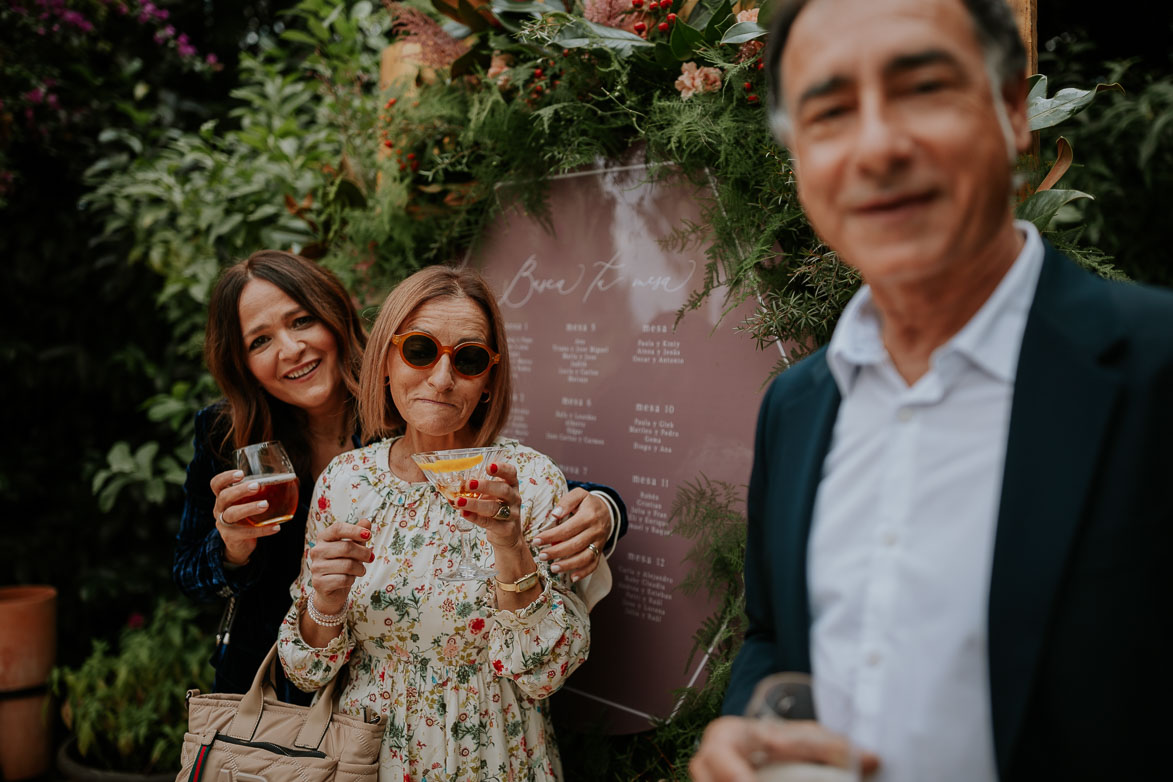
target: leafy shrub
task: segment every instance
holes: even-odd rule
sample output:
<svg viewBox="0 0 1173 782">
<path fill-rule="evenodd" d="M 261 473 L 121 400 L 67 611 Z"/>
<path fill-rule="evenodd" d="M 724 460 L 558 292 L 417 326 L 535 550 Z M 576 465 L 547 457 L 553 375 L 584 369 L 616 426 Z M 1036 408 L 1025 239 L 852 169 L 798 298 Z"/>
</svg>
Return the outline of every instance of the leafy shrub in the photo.
<svg viewBox="0 0 1173 782">
<path fill-rule="evenodd" d="M 178 768 L 180 747 L 187 723 L 186 693 L 189 688 L 210 689 L 211 670 L 207 663 L 212 650 L 212 640 L 198 629 L 197 611 L 185 603 L 159 601 L 148 625 L 137 615 L 123 631 L 116 652 L 103 641 L 94 641 L 91 655 L 77 668 L 55 668 L 50 677 L 52 692 L 62 698 L 62 720 L 76 738 L 78 752 L 89 765 L 113 770 L 145 772 Z"/>
</svg>

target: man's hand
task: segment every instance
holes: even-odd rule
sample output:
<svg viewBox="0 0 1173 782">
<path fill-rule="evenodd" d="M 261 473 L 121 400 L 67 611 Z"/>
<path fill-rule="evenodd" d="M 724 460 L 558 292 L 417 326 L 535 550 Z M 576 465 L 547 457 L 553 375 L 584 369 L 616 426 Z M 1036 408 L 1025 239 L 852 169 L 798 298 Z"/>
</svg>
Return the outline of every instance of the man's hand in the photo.
<svg viewBox="0 0 1173 782">
<path fill-rule="evenodd" d="M 776 763 L 791 762 L 813 763 L 847 768 L 851 766 L 852 749 L 847 739 L 828 730 L 816 722 L 808 721 L 773 722 L 766 720 L 727 716 L 713 721 L 705 730 L 699 750 L 690 763 L 690 772 L 695 782 L 756 782 L 758 768 Z M 877 757 L 869 753 L 860 753 L 860 770 L 866 775 L 875 771 L 880 764 Z"/>
</svg>

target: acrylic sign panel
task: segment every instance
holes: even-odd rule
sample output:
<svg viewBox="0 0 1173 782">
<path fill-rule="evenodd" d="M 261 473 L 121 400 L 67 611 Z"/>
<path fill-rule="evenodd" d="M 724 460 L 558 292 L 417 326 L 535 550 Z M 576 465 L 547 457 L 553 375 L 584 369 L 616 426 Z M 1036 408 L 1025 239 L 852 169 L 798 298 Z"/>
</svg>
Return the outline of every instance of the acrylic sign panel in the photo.
<svg viewBox="0 0 1173 782">
<path fill-rule="evenodd" d="M 722 318 L 719 294 L 674 325 L 678 311 L 703 280 L 704 247 L 668 249 L 665 239 L 699 216 L 692 188 L 678 182 L 648 183 L 642 166 L 583 173 L 553 182 L 548 223 L 507 208 L 469 262 L 483 270 L 495 289 L 507 327 L 514 378 L 514 409 L 505 433 L 551 456 L 570 478 L 615 486 L 627 504 L 631 526 L 611 559 L 614 590 L 593 609 L 591 658 L 571 679 L 556 708 L 571 710 L 586 722 L 603 718 L 612 733 L 647 729 L 650 717 L 668 717 L 674 705 L 672 691 L 698 680 L 703 654 L 688 662 L 694 632 L 714 608 L 703 596 L 685 596 L 677 588 L 687 573 L 690 541 L 669 532 L 669 515 L 678 488 L 702 475 L 742 486 L 748 481 L 756 417 L 765 381 L 779 353 L 758 351 L 750 338 L 733 330 L 752 310 L 748 304 Z"/>
</svg>

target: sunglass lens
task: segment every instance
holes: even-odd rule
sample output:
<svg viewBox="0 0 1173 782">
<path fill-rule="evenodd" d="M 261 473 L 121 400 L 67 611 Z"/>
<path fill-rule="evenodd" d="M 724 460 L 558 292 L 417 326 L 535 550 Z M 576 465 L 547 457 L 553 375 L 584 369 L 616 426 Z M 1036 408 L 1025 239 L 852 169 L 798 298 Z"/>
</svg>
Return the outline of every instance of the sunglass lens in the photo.
<svg viewBox="0 0 1173 782">
<path fill-rule="evenodd" d="M 482 347 L 474 345 L 468 345 L 459 348 L 453 353 L 454 367 L 457 372 L 467 376 L 476 376 L 487 370 L 491 359 L 488 351 Z"/>
<path fill-rule="evenodd" d="M 427 367 L 433 364 L 437 359 L 439 352 L 437 342 L 423 335 L 414 335 L 407 338 L 402 344 L 402 354 L 405 361 L 415 367 Z"/>
</svg>

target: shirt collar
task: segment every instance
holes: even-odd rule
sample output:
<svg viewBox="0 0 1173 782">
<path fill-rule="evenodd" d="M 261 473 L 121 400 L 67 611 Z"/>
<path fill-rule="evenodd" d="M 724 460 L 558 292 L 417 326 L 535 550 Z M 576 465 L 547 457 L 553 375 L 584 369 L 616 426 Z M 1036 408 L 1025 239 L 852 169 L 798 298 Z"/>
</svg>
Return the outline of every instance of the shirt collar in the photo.
<svg viewBox="0 0 1173 782">
<path fill-rule="evenodd" d="M 962 357 L 1002 381 L 1012 383 L 1015 377 L 1022 336 L 1041 270 L 1044 254 L 1042 239 L 1036 227 L 1027 221 L 1015 221 L 1015 226 L 1026 238 L 1017 258 L 993 292 L 962 329 L 934 352 L 931 360 L 933 370 L 953 375 L 961 368 L 955 357 Z M 861 367 L 889 360 L 882 339 L 880 318 L 869 286 L 863 285 L 849 302 L 834 331 L 825 357 L 842 396 L 849 396 Z"/>
</svg>

